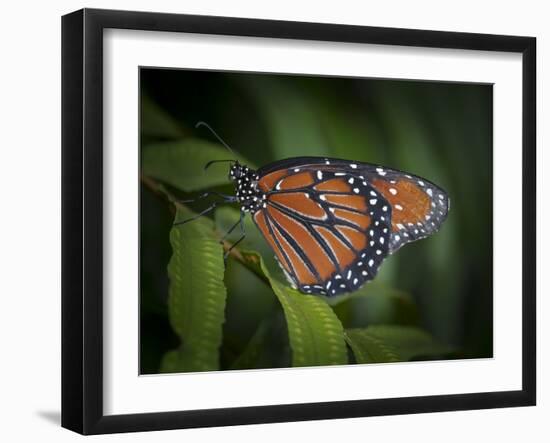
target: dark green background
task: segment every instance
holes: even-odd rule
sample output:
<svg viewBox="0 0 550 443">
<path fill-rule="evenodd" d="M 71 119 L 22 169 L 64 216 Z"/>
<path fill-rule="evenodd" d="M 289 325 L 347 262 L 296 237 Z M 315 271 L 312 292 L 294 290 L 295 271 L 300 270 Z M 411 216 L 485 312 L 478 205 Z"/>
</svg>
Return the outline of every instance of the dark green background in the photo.
<svg viewBox="0 0 550 443">
<path fill-rule="evenodd" d="M 385 261 L 376 282 L 409 295 L 416 304 L 414 320 L 442 343 L 454 347 L 453 358 L 492 357 L 492 85 L 255 74 L 153 69 L 140 70 L 141 98 L 176 123 L 168 129 L 177 137 L 193 137 L 216 141 L 204 128 L 193 128 L 199 120 L 209 123 L 234 150 L 258 166 L 293 156 L 316 155 L 377 163 L 425 177 L 447 191 L 451 200 L 451 211 L 440 232 L 432 237 L 406 246 Z M 171 253 L 168 237 L 173 218 L 168 204 L 142 185 L 141 198 L 141 373 L 157 373 L 163 353 L 178 346 L 178 339 L 170 328 L 166 304 L 168 281 L 166 269 Z M 221 369 L 227 369 L 243 350 L 262 320 L 269 318 L 272 330 L 257 367 L 288 367 L 289 351 L 282 311 L 271 291 L 251 273 L 230 259 L 225 280 L 228 292 L 221 356 Z M 335 309 L 345 327 L 361 327 L 388 322 L 400 322 L 400 309 L 371 306 L 364 300 L 351 300 Z M 141 145 L 166 139 L 166 130 L 157 130 L 166 122 L 141 114 Z M 211 172 L 227 175 L 226 165 Z M 230 184 L 216 189 L 232 193 Z M 202 202 L 193 206 L 196 211 L 207 204 Z"/>
</svg>

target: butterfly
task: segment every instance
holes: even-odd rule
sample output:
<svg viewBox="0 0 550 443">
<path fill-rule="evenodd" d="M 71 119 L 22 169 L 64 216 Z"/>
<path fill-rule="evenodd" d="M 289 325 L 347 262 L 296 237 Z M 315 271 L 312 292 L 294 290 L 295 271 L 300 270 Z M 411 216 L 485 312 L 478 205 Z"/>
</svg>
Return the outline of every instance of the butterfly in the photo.
<svg viewBox="0 0 550 443">
<path fill-rule="evenodd" d="M 229 178 L 235 183 L 235 196 L 223 196 L 225 201 L 240 204 L 241 218 L 228 232 L 240 225 L 242 236 L 232 247 L 244 238 L 243 216 L 249 214 L 273 251 L 290 284 L 302 293 L 332 296 L 355 291 L 368 281 L 375 278 L 384 259 L 406 244 L 429 236 L 437 232 L 447 217 L 450 207 L 450 199 L 443 189 L 424 178 L 394 169 L 368 163 L 324 157 L 295 157 L 274 162 L 255 170 L 235 160 L 217 160 L 209 162 L 230 161 Z M 198 216 L 214 208 L 214 204 Z"/>
</svg>

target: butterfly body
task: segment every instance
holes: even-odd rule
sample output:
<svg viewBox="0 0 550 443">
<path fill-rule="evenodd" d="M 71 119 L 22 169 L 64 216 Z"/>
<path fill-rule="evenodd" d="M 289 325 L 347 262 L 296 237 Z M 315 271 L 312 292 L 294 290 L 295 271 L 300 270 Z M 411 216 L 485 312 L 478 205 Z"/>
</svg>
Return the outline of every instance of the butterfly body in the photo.
<svg viewBox="0 0 550 443">
<path fill-rule="evenodd" d="M 442 189 L 425 179 L 395 170 L 367 163 L 320 157 L 298 157 L 274 162 L 255 171 L 236 162 L 231 166 L 229 176 L 236 184 L 236 200 L 241 206 L 242 213 L 249 213 L 273 250 L 290 283 L 302 292 L 330 296 L 353 291 L 375 277 L 384 258 L 409 242 L 423 238 L 437 231 L 448 214 L 449 199 Z"/>
</svg>

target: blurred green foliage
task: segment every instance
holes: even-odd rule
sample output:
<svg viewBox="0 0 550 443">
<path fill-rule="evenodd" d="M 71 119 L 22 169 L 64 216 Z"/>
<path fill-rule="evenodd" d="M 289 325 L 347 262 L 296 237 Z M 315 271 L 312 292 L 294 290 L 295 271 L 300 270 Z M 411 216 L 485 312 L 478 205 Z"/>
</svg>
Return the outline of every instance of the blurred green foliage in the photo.
<svg viewBox="0 0 550 443">
<path fill-rule="evenodd" d="M 454 358 L 492 357 L 492 89 L 489 85 L 170 70 L 140 69 L 141 97 L 141 309 L 140 340 L 142 373 L 262 368 Z M 218 242 L 239 217 L 237 209 L 228 205 L 185 225 L 172 226 L 174 221 L 199 213 L 216 199 L 211 198 L 183 204 L 174 201 L 193 198 L 207 190 L 234 193 L 227 177 L 228 163 L 215 164 L 206 172 L 202 169 L 207 161 L 232 157 L 204 128 L 193 128 L 198 121 L 207 121 L 250 167 L 289 157 L 305 155 L 322 155 L 381 164 L 423 176 L 445 188 L 451 197 L 451 211 L 439 234 L 406 246 L 385 261 L 376 279 L 352 294 L 330 299 L 302 294 L 288 287 L 271 251 L 248 216 L 245 222 L 247 237 L 223 265 L 224 246 Z M 238 228 L 226 240 L 225 247 L 240 236 Z"/>
</svg>

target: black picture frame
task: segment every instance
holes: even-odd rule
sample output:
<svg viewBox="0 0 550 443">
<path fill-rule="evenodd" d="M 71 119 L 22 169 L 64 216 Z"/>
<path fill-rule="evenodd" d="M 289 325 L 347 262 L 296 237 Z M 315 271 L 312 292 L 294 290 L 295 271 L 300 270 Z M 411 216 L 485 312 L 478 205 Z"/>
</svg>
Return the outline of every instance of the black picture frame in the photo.
<svg viewBox="0 0 550 443">
<path fill-rule="evenodd" d="M 62 426 L 83 434 L 94 434 L 308 420 L 536 405 L 536 156 L 536 38 L 525 37 L 371 27 L 157 13 L 83 9 L 62 17 Z M 522 122 L 523 249 L 522 338 L 522 390 L 510 391 L 314 403 L 277 405 L 106 416 L 103 411 L 103 285 L 103 149 L 102 145 L 103 129 L 103 31 L 109 28 L 308 40 L 509 52 L 522 54 L 523 73 Z"/>
</svg>

